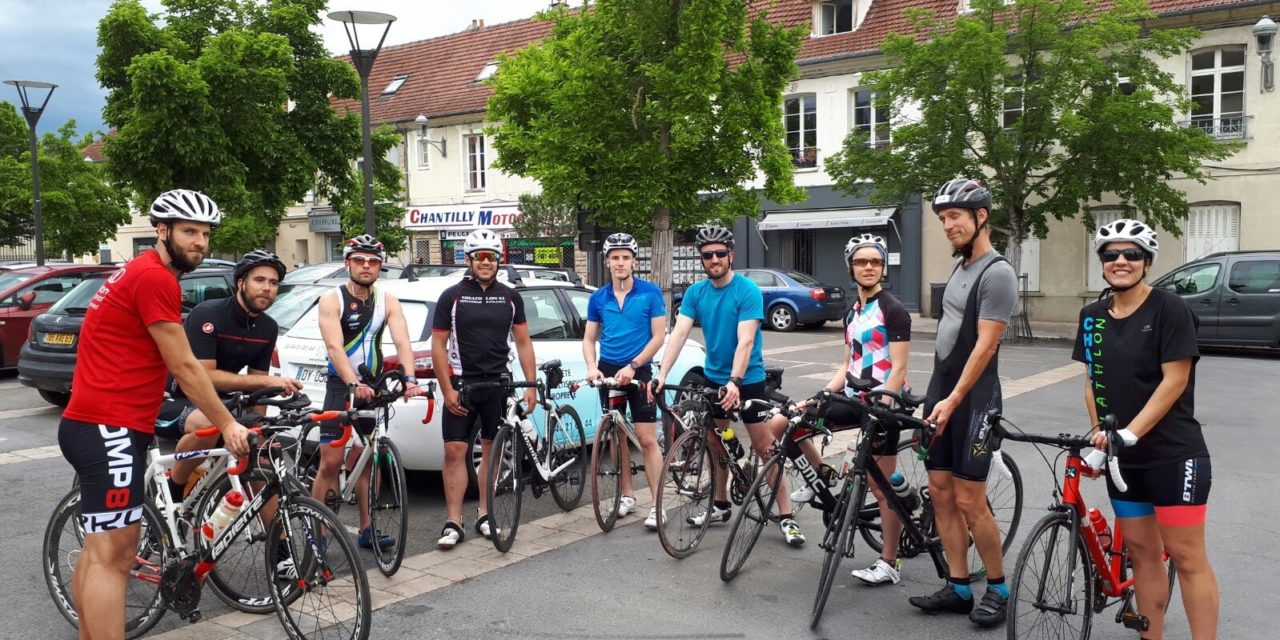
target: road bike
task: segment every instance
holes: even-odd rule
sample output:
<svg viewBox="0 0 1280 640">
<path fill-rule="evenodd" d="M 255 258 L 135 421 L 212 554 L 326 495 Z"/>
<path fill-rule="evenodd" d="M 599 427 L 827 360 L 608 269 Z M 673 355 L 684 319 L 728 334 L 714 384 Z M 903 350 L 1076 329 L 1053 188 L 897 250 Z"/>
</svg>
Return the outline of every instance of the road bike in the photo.
<svg viewBox="0 0 1280 640">
<path fill-rule="evenodd" d="M 593 443 L 590 472 L 592 489 L 592 501 L 594 513 L 598 526 L 605 532 L 611 531 L 616 523 L 621 498 L 620 487 L 623 474 L 633 475 L 645 469 L 645 465 L 636 463 L 629 457 L 642 450 L 634 424 L 626 417 L 627 390 L 641 383 L 634 381 L 622 386 L 613 378 L 592 381 L 586 380 L 571 386 L 571 393 L 575 393 L 582 385 L 607 391 L 607 399 L 602 404 L 602 418 L 597 428 Z M 624 437 L 628 446 L 626 450 L 628 454 L 624 459 L 623 441 Z"/>
</svg>

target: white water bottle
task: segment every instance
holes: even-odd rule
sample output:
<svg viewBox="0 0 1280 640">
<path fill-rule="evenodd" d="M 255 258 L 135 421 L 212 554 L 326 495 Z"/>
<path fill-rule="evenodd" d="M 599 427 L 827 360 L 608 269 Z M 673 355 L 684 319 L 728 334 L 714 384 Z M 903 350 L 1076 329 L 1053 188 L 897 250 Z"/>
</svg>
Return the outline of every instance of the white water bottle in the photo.
<svg viewBox="0 0 1280 640">
<path fill-rule="evenodd" d="M 202 535 L 207 543 L 212 543 L 226 526 L 232 522 L 243 507 L 244 497 L 238 490 L 232 490 L 224 495 L 216 511 L 206 520 L 201 528 Z"/>
<path fill-rule="evenodd" d="M 889 477 L 889 483 L 892 490 L 904 503 L 908 508 L 912 512 L 918 505 L 918 501 L 914 491 L 901 472 L 896 471 Z"/>
<path fill-rule="evenodd" d="M 522 432 L 529 440 L 536 440 L 536 430 L 531 420 L 527 418 L 521 420 L 520 424 Z"/>
<path fill-rule="evenodd" d="M 855 429 L 850 432 L 854 435 L 847 444 L 845 455 L 842 461 L 840 469 L 840 477 L 846 476 L 852 466 L 856 457 L 861 438 L 861 429 Z"/>
</svg>

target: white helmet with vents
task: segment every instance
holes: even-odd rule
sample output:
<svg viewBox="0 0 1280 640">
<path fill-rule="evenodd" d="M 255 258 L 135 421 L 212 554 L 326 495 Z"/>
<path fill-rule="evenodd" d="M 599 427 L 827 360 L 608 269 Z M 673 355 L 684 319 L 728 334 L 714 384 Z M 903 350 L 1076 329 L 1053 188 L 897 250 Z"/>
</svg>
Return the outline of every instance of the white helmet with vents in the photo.
<svg viewBox="0 0 1280 640">
<path fill-rule="evenodd" d="M 1154 264 L 1158 251 L 1158 242 L 1156 232 L 1147 224 L 1138 220 L 1128 219 L 1120 219 L 1097 228 L 1094 241 L 1094 247 L 1095 253 L 1100 253 L 1107 244 L 1115 242 L 1131 242 L 1136 244 L 1149 254 L 1151 263 Z"/>
</svg>

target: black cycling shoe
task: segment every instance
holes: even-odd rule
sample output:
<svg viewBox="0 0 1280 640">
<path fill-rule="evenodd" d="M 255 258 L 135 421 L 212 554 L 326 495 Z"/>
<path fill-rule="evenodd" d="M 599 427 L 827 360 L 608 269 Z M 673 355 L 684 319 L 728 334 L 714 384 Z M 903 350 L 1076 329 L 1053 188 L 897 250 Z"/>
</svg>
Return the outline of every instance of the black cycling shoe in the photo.
<svg viewBox="0 0 1280 640">
<path fill-rule="evenodd" d="M 915 596 L 908 599 L 910 604 L 930 614 L 945 613 L 968 614 L 973 610 L 974 604 L 972 598 L 962 598 L 949 584 L 945 584 L 938 592 L 928 596 Z"/>
<path fill-rule="evenodd" d="M 997 626 L 1006 621 L 1008 598 L 1002 596 L 992 589 L 988 589 L 985 593 L 977 607 L 970 612 L 969 619 L 976 625 L 987 628 Z"/>
</svg>

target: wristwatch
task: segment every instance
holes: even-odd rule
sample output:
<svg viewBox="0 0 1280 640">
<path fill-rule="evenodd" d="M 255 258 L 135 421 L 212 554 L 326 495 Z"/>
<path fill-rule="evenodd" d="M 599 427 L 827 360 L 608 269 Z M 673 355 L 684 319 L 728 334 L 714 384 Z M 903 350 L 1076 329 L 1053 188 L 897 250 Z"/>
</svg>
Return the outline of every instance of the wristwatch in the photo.
<svg viewBox="0 0 1280 640">
<path fill-rule="evenodd" d="M 741 389 L 743 381 L 742 377 L 736 376 L 731 376 L 728 381 L 732 383 Z"/>
<path fill-rule="evenodd" d="M 635 360 L 631 360 L 628 364 L 633 370 L 638 370 L 642 365 Z"/>
<path fill-rule="evenodd" d="M 418 379 L 414 376 L 410 375 L 404 377 L 405 382 L 412 384 L 418 384 Z"/>
</svg>

